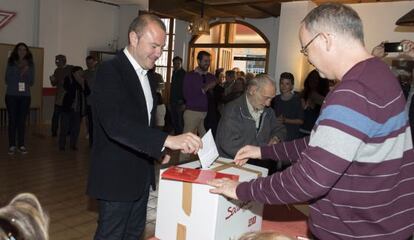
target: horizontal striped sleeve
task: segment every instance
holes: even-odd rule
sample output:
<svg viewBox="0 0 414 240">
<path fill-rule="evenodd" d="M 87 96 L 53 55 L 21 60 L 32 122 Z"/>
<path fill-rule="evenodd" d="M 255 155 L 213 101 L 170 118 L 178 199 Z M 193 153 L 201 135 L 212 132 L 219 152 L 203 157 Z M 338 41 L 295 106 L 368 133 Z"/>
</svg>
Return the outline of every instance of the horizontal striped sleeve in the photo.
<svg viewBox="0 0 414 240">
<path fill-rule="evenodd" d="M 283 172 L 278 172 L 268 177 L 255 179 L 249 182 L 240 183 L 236 190 L 238 198 L 242 200 L 253 200 L 264 203 L 277 204 L 281 204 L 303 202 L 319 197 L 327 193 L 342 175 L 344 171 L 348 168 L 350 162 L 340 158 L 318 147 L 309 147 L 301 153 L 301 158 L 296 163 Z"/>
</svg>

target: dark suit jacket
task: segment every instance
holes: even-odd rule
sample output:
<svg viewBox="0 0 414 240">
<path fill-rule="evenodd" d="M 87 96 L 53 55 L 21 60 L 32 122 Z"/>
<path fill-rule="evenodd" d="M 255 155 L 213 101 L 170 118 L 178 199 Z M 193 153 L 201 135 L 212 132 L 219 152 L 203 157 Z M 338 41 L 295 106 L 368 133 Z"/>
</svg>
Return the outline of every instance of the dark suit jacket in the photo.
<svg viewBox="0 0 414 240">
<path fill-rule="evenodd" d="M 90 89 L 86 81 L 85 80 L 85 85 L 83 90 L 82 87 L 76 80 L 72 79 L 71 78 L 70 76 L 66 76 L 64 80 L 64 82 L 63 87 L 65 91 L 62 104 L 62 110 L 65 112 L 69 112 L 73 110 L 80 112 L 82 116 L 86 114 L 86 105 L 85 101 L 87 96 L 90 95 Z M 76 98 L 76 94 L 78 98 L 77 105 L 78 106 L 73 106 L 73 104 Z"/>
<path fill-rule="evenodd" d="M 154 182 L 154 175 L 153 160 L 162 156 L 162 150 L 167 134 L 153 127 L 155 122 L 156 96 L 156 81 L 151 81 L 153 76 L 149 73 L 148 78 L 150 82 L 152 94 L 154 101 L 152 110 L 151 127 L 148 126 L 148 114 L 144 94 L 136 72 L 124 53 L 120 52 L 112 59 L 101 64 L 97 71 L 96 79 L 91 96 L 94 125 L 93 129 L 94 139 L 91 156 L 91 163 L 87 189 L 87 193 L 94 198 L 112 201 L 133 201 L 139 199 L 144 190 L 148 188 L 149 184 Z"/>
</svg>

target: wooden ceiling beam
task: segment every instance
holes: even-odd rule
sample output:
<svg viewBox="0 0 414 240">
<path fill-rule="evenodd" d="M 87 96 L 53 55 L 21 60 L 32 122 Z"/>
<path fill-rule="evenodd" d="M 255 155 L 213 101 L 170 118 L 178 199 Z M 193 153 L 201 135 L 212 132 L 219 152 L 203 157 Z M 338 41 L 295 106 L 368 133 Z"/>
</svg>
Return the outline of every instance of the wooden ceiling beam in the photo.
<svg viewBox="0 0 414 240">
<path fill-rule="evenodd" d="M 277 4 L 271 4 L 271 6 L 268 5 L 270 4 L 262 5 L 255 5 L 257 4 L 251 5 L 249 4 L 250 7 L 263 12 L 264 13 L 268 14 L 270 16 L 274 17 L 278 17 L 280 16 L 281 4 L 279 3 L 275 3 Z"/>
<path fill-rule="evenodd" d="M 215 6 L 234 5 L 245 5 L 250 4 L 267 3 L 271 3 L 279 0 L 204 0 L 204 4 L 211 5 L 211 6 Z M 201 3 L 203 1 L 201 0 L 195 0 Z"/>
<path fill-rule="evenodd" d="M 211 18 L 217 18 L 219 17 L 224 18 L 228 17 L 249 18 L 279 17 L 280 15 L 281 2 L 286 2 L 299 1 L 297 0 L 204 0 L 204 15 Z M 190 21 L 196 16 L 200 16 L 201 12 L 202 0 L 149 0 L 149 7 L 150 11 L 165 15 L 171 16 L 181 20 Z M 397 1 L 395 0 L 338 0 L 338 2 L 345 3 L 352 3 L 385 2 Z M 317 5 L 333 0 L 311 0 Z"/>
</svg>

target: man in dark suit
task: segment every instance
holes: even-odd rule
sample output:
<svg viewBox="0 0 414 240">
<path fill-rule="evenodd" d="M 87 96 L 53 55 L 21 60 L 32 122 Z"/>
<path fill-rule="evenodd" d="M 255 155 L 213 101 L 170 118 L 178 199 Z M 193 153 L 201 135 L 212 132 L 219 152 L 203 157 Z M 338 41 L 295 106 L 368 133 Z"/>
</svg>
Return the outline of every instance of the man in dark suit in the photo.
<svg viewBox="0 0 414 240">
<path fill-rule="evenodd" d="M 147 14 L 138 16 L 129 26 L 129 45 L 112 59 L 101 64 L 97 72 L 97 80 L 92 91 L 93 130 L 95 137 L 92 148 L 90 174 L 88 182 L 87 193 L 99 201 L 99 213 L 98 226 L 94 239 L 116 240 L 139 239 L 145 227 L 147 202 L 150 187 L 155 181 L 153 164 L 155 159 L 162 159 L 164 147 L 176 150 L 180 150 L 184 153 L 196 153 L 202 145 L 200 138 L 190 132 L 176 136 L 169 136 L 165 133 L 153 127 L 155 122 L 156 92 L 157 84 L 148 70 L 154 66 L 155 62 L 160 56 L 165 43 L 166 30 L 162 21 L 154 15 Z M 167 154 L 161 162 L 165 163 L 170 160 Z"/>
<path fill-rule="evenodd" d="M 175 135 L 181 134 L 183 131 L 184 123 L 183 116 L 183 112 L 185 107 L 185 103 L 183 93 L 183 82 L 186 72 L 182 67 L 182 58 L 176 55 L 173 59 L 173 71 L 171 83 L 170 98 L 170 106 L 171 120 L 174 130 Z"/>
</svg>

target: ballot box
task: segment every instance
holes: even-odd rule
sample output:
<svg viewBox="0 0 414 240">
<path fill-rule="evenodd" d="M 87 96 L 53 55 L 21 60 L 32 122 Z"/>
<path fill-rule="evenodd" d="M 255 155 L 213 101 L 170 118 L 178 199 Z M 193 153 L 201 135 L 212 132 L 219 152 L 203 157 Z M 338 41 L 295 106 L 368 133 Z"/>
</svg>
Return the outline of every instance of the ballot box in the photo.
<svg viewBox="0 0 414 240">
<path fill-rule="evenodd" d="M 155 235 L 157 239 L 166 240 L 237 240 L 244 232 L 257 231 L 261 230 L 263 205 L 252 201 L 245 202 L 237 200 L 231 200 L 219 195 L 208 192 L 212 187 L 202 184 L 172 180 L 168 180 L 161 177 L 163 170 L 161 170 L 159 184 L 157 212 Z M 219 158 L 211 165 L 209 169 L 223 173 L 237 175 L 239 176 L 239 181 L 248 181 L 255 178 L 267 176 L 267 169 L 252 165 L 246 164 L 242 166 L 235 165 L 230 159 Z M 200 163 L 197 161 L 181 165 L 179 167 L 192 168 L 196 168 L 200 167 Z"/>
</svg>

